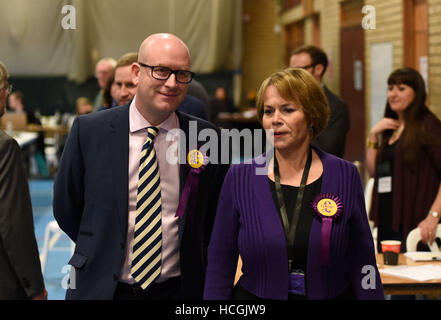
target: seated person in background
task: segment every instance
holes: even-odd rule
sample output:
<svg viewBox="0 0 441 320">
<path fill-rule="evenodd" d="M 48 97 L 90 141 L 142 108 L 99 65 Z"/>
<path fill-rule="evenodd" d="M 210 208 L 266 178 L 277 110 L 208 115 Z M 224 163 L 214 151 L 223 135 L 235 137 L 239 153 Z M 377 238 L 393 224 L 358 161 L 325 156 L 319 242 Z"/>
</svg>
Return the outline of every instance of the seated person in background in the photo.
<svg viewBox="0 0 441 320">
<path fill-rule="evenodd" d="M 238 111 L 233 102 L 228 96 L 226 89 L 226 88 L 221 86 L 216 89 L 213 101 L 219 101 L 221 106 L 221 108 L 220 112 L 236 112 Z"/>
<path fill-rule="evenodd" d="M 73 114 L 69 115 L 69 118 L 67 122 L 67 125 L 69 129 L 72 127 L 73 122 L 78 115 L 84 115 L 93 112 L 94 107 L 93 104 L 88 98 L 84 97 L 78 97 L 76 101 L 76 113 L 72 115 Z"/>
<path fill-rule="evenodd" d="M 218 117 L 219 113 L 226 112 L 232 113 L 238 111 L 229 97 L 228 98 L 227 92 L 225 87 L 221 86 L 216 89 L 216 90 L 213 98 L 211 99 L 210 104 L 211 108 L 210 117 L 210 121 L 214 123 L 218 123 Z"/>
<path fill-rule="evenodd" d="M 16 91 L 11 93 L 8 99 L 8 105 L 11 111 L 19 113 L 26 113 L 27 121 L 27 125 L 32 124 L 36 125 L 41 126 L 41 121 L 35 116 L 34 112 L 25 108 L 24 99 L 24 93 L 20 91 Z M 45 132 L 41 131 L 38 133 L 38 137 L 36 141 L 36 147 L 35 158 L 38 168 L 40 174 L 46 178 L 49 174 L 47 168 L 45 156 L 45 150 L 44 133 Z"/>
<path fill-rule="evenodd" d="M 82 115 L 87 114 L 93 111 L 93 105 L 91 101 L 88 98 L 84 97 L 79 97 L 76 101 L 76 111 L 78 115 Z"/>
<path fill-rule="evenodd" d="M 35 115 L 32 111 L 26 109 L 24 103 L 24 96 L 23 92 L 19 91 L 13 91 L 15 92 L 11 93 L 8 99 L 8 106 L 11 111 L 19 113 L 26 113 L 27 117 L 27 123 L 30 124 L 34 124 L 41 125 L 40 121 Z"/>
<path fill-rule="evenodd" d="M 254 109 L 256 106 L 256 96 L 257 94 L 255 90 L 254 89 L 247 91 L 246 105 L 248 109 Z"/>
</svg>

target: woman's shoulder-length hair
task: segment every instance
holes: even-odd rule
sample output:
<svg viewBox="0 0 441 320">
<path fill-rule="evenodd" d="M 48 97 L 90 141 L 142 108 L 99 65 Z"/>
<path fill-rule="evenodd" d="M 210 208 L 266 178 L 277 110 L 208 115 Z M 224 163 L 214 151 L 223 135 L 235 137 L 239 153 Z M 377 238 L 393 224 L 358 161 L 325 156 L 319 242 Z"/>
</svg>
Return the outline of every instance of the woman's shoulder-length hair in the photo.
<svg viewBox="0 0 441 320">
<path fill-rule="evenodd" d="M 330 115 L 330 110 L 327 98 L 319 82 L 308 72 L 300 68 L 288 68 L 281 71 L 275 72 L 263 81 L 258 92 L 256 100 L 256 104 L 259 120 L 262 121 L 264 109 L 264 98 L 266 89 L 271 85 L 275 87 L 279 93 L 281 97 L 288 101 L 291 101 L 301 106 L 306 118 L 307 124 L 312 128 L 311 139 L 315 138 L 326 128 Z"/>
</svg>

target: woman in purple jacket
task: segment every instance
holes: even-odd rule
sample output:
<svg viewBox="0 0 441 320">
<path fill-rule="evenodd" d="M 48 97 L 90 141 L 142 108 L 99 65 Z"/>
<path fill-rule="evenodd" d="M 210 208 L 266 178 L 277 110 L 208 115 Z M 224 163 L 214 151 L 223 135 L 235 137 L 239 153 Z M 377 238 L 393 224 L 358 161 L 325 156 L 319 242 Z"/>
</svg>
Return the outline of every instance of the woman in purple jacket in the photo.
<svg viewBox="0 0 441 320">
<path fill-rule="evenodd" d="M 275 152 L 271 151 L 249 162 L 233 166 L 226 176 L 219 200 L 216 218 L 208 253 L 208 263 L 204 299 L 331 299 L 335 298 L 384 299 L 383 289 L 376 264 L 373 242 L 364 205 L 363 190 L 358 172 L 354 165 L 311 146 L 310 142 L 325 128 L 329 117 L 329 108 L 323 90 L 309 73 L 301 69 L 289 69 L 273 74 L 262 83 L 257 98 L 257 109 L 262 124 L 274 146 Z M 239 254 L 243 260 L 242 275 L 237 284 L 233 284 Z"/>
</svg>

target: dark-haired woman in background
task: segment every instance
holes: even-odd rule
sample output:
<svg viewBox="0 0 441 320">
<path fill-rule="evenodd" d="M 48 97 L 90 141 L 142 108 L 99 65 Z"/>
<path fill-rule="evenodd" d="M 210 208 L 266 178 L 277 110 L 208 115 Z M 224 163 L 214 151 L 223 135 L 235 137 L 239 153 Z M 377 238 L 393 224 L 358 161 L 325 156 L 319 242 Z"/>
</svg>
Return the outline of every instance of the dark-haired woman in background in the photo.
<svg viewBox="0 0 441 320">
<path fill-rule="evenodd" d="M 436 229 L 440 219 L 441 205 L 441 122 L 426 106 L 426 94 L 424 80 L 416 70 L 409 68 L 402 68 L 394 71 L 388 78 L 388 95 L 384 118 L 377 123 L 370 131 L 367 143 L 366 161 L 369 174 L 375 178 L 371 217 L 378 229 L 378 251 L 381 252 L 380 240 L 400 240 L 402 244 L 401 251 L 406 251 L 405 244 L 407 235 L 412 229 L 419 227 L 421 231 L 422 242 L 431 244 L 434 240 Z"/>
</svg>

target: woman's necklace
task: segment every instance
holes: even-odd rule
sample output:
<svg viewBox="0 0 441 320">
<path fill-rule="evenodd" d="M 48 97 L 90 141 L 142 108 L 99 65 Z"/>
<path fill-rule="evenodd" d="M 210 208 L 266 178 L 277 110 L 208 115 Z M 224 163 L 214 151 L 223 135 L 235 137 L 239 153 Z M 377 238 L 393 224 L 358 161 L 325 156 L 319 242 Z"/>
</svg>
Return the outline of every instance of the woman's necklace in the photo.
<svg viewBox="0 0 441 320">
<path fill-rule="evenodd" d="M 390 144 L 391 144 L 398 140 L 400 137 L 404 129 L 404 124 L 401 124 L 400 127 L 397 128 L 393 133 L 390 139 Z"/>
</svg>

